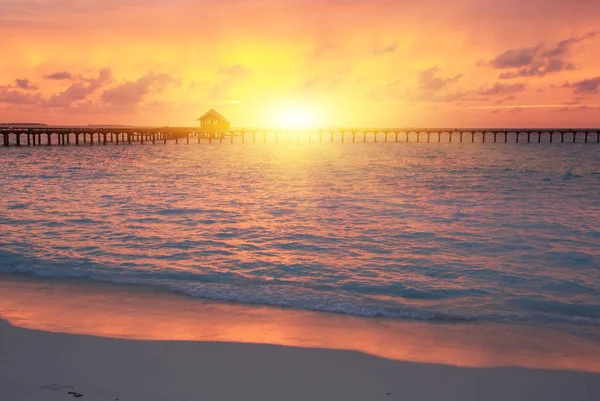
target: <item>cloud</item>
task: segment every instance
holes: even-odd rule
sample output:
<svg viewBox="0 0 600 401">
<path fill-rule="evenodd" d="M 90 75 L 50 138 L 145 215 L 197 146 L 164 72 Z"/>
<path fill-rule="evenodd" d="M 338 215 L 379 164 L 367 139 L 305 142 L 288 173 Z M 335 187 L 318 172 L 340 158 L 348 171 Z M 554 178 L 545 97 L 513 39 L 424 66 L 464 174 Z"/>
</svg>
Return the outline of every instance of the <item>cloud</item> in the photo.
<svg viewBox="0 0 600 401">
<path fill-rule="evenodd" d="M 471 94 L 471 92 L 460 92 L 462 96 L 458 100 L 461 102 L 488 102 L 490 98 L 486 97 L 469 96 L 467 96 Z"/>
<path fill-rule="evenodd" d="M 500 54 L 490 62 L 490 65 L 497 69 L 512 68 L 524 67 L 532 64 L 543 45 L 539 45 L 534 47 L 508 50 Z"/>
<path fill-rule="evenodd" d="M 526 84 L 522 83 L 509 84 L 495 83 L 493 86 L 487 89 L 482 89 L 477 93 L 481 95 L 488 96 L 503 94 L 510 94 L 515 93 L 522 92 L 526 90 Z"/>
<path fill-rule="evenodd" d="M 420 90 L 429 91 L 435 91 L 440 90 L 445 88 L 449 85 L 457 82 L 464 76 L 461 74 L 447 78 L 441 78 L 437 76 L 437 75 L 440 70 L 437 66 L 435 66 L 423 71 L 419 74 L 419 78 L 418 82 Z"/>
<path fill-rule="evenodd" d="M 15 105 L 33 105 L 41 103 L 42 99 L 41 95 L 38 93 L 32 93 L 30 92 L 39 89 L 39 87 L 33 84 L 29 79 L 22 78 L 14 80 L 14 85 L 0 85 L 0 103 L 3 103 Z"/>
<path fill-rule="evenodd" d="M 39 89 L 39 87 L 35 85 L 28 79 L 15 79 L 15 84 L 17 88 L 25 90 L 35 90 Z"/>
<path fill-rule="evenodd" d="M 592 109 L 594 108 L 584 104 L 576 107 L 564 107 L 557 110 L 559 112 L 565 113 L 566 112 L 576 112 L 587 111 Z"/>
<path fill-rule="evenodd" d="M 375 49 L 372 53 L 374 55 L 380 55 L 388 53 L 392 53 L 395 52 L 398 46 L 399 45 L 395 43 L 386 46 L 382 48 Z"/>
<path fill-rule="evenodd" d="M 82 101 L 86 99 L 97 90 L 113 81 L 112 70 L 105 68 L 98 71 L 97 77 L 88 78 L 80 77 L 80 81 L 72 83 L 66 90 L 50 97 L 46 103 L 47 107 L 67 107 L 71 106 L 75 103 Z"/>
<path fill-rule="evenodd" d="M 19 90 L 17 90 L 10 86 L 6 85 L 0 87 L 0 103 L 4 103 L 16 105 L 33 105 L 41 103 L 41 96 L 37 94 L 26 93 Z"/>
<path fill-rule="evenodd" d="M 374 99 L 392 98 L 416 102 L 422 102 L 449 103 L 461 100 L 473 100 L 468 98 L 471 92 L 458 89 L 455 88 L 455 84 L 464 76 L 461 74 L 445 77 L 440 76 L 441 69 L 435 66 L 419 72 L 417 79 L 416 86 L 403 92 L 398 91 L 399 80 L 388 83 L 386 86 L 377 88 L 368 93 Z"/>
<path fill-rule="evenodd" d="M 66 71 L 59 71 L 61 72 L 57 72 L 50 74 L 44 76 L 44 79 L 51 80 L 75 80 L 76 77 L 72 74 Z"/>
<path fill-rule="evenodd" d="M 575 65 L 570 59 L 574 46 L 597 35 L 596 32 L 590 32 L 586 34 L 578 37 L 574 37 L 558 42 L 555 46 L 548 48 L 543 44 L 539 44 L 533 47 L 520 48 L 507 50 L 501 53 L 492 60 L 486 63 L 479 62 L 477 66 L 486 65 L 496 69 L 507 70 L 499 75 L 499 79 L 512 79 L 522 77 L 542 77 L 554 73 L 576 69 Z"/>
<path fill-rule="evenodd" d="M 100 98 L 104 103 L 117 106 L 128 107 L 134 107 L 140 104 L 150 92 L 163 92 L 167 87 L 180 85 L 180 80 L 176 79 L 168 74 L 157 74 L 153 72 L 149 72 L 148 74 L 134 81 L 127 81 L 115 87 L 105 90 L 102 94 Z"/>
<path fill-rule="evenodd" d="M 574 93 L 582 95 L 599 93 L 597 92 L 600 88 L 600 77 L 596 77 L 594 78 L 587 79 L 573 83 L 567 83 L 563 86 L 566 87 L 573 88 Z"/>
<path fill-rule="evenodd" d="M 526 68 L 522 68 L 515 71 L 506 72 L 499 75 L 499 79 L 511 79 L 523 77 L 543 77 L 551 73 L 563 71 L 567 71 L 576 69 L 575 65 L 571 62 L 566 61 L 559 59 L 549 59 Z"/>
<path fill-rule="evenodd" d="M 516 98 L 516 96 L 506 96 L 508 97 L 501 98 L 495 101 L 494 103 L 497 104 L 502 104 L 506 102 L 515 100 Z"/>
<path fill-rule="evenodd" d="M 0 86 L 0 102 L 5 103 L 28 105 L 37 105 L 43 108 L 71 107 L 85 100 L 98 89 L 112 81 L 112 74 L 110 69 L 105 68 L 98 71 L 96 76 L 90 77 L 81 76 L 65 90 L 44 99 L 40 93 L 33 94 L 22 92 L 38 90 L 38 86 L 33 84 L 29 79 L 14 79 L 15 85 L 8 85 Z"/>
<path fill-rule="evenodd" d="M 5 103 L 24 106 L 29 105 L 35 105 L 38 110 L 45 109 L 62 109 L 72 114 L 79 113 L 100 114 L 131 111 L 132 109 L 155 110 L 161 105 L 166 107 L 164 103 L 158 102 L 143 104 L 150 93 L 163 91 L 168 87 L 180 85 L 180 80 L 174 78 L 168 74 L 159 74 L 151 72 L 135 80 L 123 82 L 111 87 L 115 82 L 112 72 L 108 67 L 97 71 L 93 76 L 88 76 L 69 74 L 74 81 L 64 90 L 46 97 L 38 93 L 28 92 L 37 88 L 25 79 L 15 80 L 17 86 L 11 85 L 0 86 L 0 103 Z"/>
<path fill-rule="evenodd" d="M 566 55 L 572 47 L 572 46 L 581 42 L 585 40 L 590 39 L 596 36 L 598 32 L 590 32 L 580 37 L 575 37 L 564 40 L 559 42 L 555 47 L 550 49 L 543 52 L 543 56 L 551 58 L 554 57 L 558 57 Z"/>
</svg>

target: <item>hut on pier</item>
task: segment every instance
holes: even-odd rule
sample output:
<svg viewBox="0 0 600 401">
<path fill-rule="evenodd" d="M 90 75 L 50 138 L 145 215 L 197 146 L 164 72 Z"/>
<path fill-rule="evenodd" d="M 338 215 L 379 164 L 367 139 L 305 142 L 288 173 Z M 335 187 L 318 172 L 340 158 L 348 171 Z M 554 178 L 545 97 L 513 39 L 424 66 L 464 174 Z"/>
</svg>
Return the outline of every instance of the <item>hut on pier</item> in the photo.
<svg viewBox="0 0 600 401">
<path fill-rule="evenodd" d="M 211 109 L 199 118 L 201 131 L 207 133 L 222 133 L 227 132 L 230 128 L 230 121 L 214 109 Z"/>
</svg>

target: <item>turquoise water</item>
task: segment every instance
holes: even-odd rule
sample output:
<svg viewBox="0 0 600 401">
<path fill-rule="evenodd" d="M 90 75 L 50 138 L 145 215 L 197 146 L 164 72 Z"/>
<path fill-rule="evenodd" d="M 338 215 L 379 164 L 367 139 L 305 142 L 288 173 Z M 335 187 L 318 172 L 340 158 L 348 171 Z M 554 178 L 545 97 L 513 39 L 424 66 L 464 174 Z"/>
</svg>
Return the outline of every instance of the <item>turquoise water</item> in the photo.
<svg viewBox="0 0 600 401">
<path fill-rule="evenodd" d="M 347 144 L 231 144 L 26 148 L 0 149 L 0 188 L 0 272 L 52 277 L 69 277 L 152 286 L 197 297 L 256 304 L 264 304 L 368 316 L 439 321 L 494 321 L 552 326 L 560 330 L 576 331 L 600 338 L 600 146 L 593 144 Z"/>
</svg>

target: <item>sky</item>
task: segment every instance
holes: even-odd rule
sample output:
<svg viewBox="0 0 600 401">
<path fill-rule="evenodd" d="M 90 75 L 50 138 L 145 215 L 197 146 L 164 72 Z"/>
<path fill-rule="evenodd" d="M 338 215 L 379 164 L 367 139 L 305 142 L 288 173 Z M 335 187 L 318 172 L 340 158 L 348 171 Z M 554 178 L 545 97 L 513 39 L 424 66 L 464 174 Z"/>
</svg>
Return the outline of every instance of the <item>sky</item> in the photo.
<svg viewBox="0 0 600 401">
<path fill-rule="evenodd" d="M 0 0 L 0 122 L 35 122 L 60 125 L 123 124 L 151 126 L 196 126 L 198 117 L 213 107 L 230 119 L 233 127 L 335 126 L 342 127 L 600 127 L 600 0 L 281 0 Z"/>
</svg>

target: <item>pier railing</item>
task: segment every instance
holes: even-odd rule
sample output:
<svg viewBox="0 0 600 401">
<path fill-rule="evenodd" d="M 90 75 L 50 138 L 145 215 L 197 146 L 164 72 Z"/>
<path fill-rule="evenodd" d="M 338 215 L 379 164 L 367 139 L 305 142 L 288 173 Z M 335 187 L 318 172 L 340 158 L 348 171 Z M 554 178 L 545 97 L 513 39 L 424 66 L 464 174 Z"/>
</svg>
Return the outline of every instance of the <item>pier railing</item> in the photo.
<svg viewBox="0 0 600 401">
<path fill-rule="evenodd" d="M 15 146 L 89 145 L 163 143 L 171 142 L 180 143 L 209 143 L 218 142 L 243 143 L 318 142 L 333 143 L 356 142 L 455 143 L 600 143 L 600 129 L 524 128 L 526 129 L 502 128 L 345 128 L 283 130 L 279 129 L 233 129 L 227 132 L 214 133 L 202 132 L 198 128 L 178 127 L 149 128 L 145 127 L 110 128 L 98 127 L 22 127 L 0 126 L 0 133 L 4 147 Z"/>
</svg>

